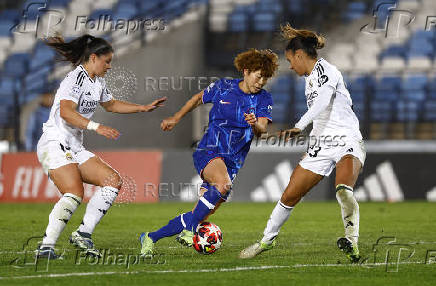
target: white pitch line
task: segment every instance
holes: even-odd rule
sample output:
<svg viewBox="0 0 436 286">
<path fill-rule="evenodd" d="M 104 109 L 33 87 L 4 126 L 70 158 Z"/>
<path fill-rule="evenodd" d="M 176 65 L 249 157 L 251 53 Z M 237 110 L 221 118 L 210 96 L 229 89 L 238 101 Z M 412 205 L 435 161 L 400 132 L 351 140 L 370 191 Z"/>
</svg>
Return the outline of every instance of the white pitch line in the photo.
<svg viewBox="0 0 436 286">
<path fill-rule="evenodd" d="M 45 278 L 70 277 L 75 276 L 82 276 L 103 275 L 126 274 L 153 273 L 196 273 L 219 272 L 234 272 L 239 271 L 260 270 L 271 269 L 286 268 L 290 268 L 290 266 L 269 265 L 271 266 L 264 266 L 242 267 L 228 268 L 208 269 L 186 270 L 167 270 L 145 271 L 130 271 L 118 272 L 114 271 L 108 272 L 90 272 L 68 273 L 51 274 L 37 275 L 21 276 L 5 277 L 0 277 L 0 280 L 15 279 L 22 279 Z"/>
<path fill-rule="evenodd" d="M 314 267 L 359 267 L 359 266 L 363 267 L 368 266 L 368 267 L 373 266 L 383 266 L 388 265 L 407 264 L 426 264 L 422 262 L 394 262 L 392 263 L 376 263 L 350 264 L 298 264 L 291 266 L 294 268 Z"/>
</svg>

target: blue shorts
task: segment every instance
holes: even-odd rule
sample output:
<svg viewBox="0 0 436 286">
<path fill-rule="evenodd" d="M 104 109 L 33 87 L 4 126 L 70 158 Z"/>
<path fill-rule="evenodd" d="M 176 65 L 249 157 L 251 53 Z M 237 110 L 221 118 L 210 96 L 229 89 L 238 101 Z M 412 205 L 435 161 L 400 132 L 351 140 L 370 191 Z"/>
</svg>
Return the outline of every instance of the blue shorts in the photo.
<svg viewBox="0 0 436 286">
<path fill-rule="evenodd" d="M 227 171 L 232 182 L 235 178 L 239 170 L 239 168 L 235 167 L 231 167 L 235 165 L 235 164 L 225 156 L 222 156 L 210 150 L 198 150 L 193 153 L 193 159 L 194 165 L 197 171 L 201 178 L 203 178 L 202 173 L 205 167 L 213 160 L 219 158 L 221 158 L 224 162 L 227 168 Z"/>
</svg>

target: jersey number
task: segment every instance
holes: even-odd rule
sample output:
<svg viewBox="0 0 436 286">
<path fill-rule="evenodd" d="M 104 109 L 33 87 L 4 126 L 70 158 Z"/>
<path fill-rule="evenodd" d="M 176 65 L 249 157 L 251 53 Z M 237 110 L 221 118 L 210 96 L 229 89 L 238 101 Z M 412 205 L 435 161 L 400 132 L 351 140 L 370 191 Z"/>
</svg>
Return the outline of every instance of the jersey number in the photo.
<svg viewBox="0 0 436 286">
<path fill-rule="evenodd" d="M 309 147 L 308 152 L 307 152 L 310 157 L 317 157 L 318 153 L 321 149 L 321 147 L 317 146 L 313 146 L 315 147 Z"/>
</svg>

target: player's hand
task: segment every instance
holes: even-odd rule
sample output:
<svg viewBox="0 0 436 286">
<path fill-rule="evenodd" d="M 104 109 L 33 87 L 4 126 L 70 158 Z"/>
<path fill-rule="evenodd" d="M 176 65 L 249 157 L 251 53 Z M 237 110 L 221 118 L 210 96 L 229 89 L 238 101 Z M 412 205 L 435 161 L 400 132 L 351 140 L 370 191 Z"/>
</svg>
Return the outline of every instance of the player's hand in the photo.
<svg viewBox="0 0 436 286">
<path fill-rule="evenodd" d="M 113 128 L 100 124 L 100 126 L 96 129 L 97 134 L 104 136 L 109 139 L 118 139 L 118 138 L 120 135 L 119 131 Z"/>
<path fill-rule="evenodd" d="M 167 97 L 163 97 L 154 101 L 148 105 L 143 105 L 141 111 L 144 112 L 150 112 L 156 109 L 156 108 L 164 106 L 164 104 L 163 104 L 167 99 Z"/>
<path fill-rule="evenodd" d="M 244 113 L 244 118 L 247 123 L 252 126 L 257 122 L 257 119 L 254 113 L 248 113 L 250 114 Z"/>
<path fill-rule="evenodd" d="M 176 125 L 179 121 L 177 118 L 173 117 L 169 117 L 163 120 L 162 121 L 160 126 L 163 131 L 171 131 Z"/>
<path fill-rule="evenodd" d="M 279 136 L 285 136 L 285 140 L 288 140 L 298 135 L 302 132 L 301 129 L 297 128 L 292 128 L 290 129 L 284 130 L 279 132 Z"/>
</svg>

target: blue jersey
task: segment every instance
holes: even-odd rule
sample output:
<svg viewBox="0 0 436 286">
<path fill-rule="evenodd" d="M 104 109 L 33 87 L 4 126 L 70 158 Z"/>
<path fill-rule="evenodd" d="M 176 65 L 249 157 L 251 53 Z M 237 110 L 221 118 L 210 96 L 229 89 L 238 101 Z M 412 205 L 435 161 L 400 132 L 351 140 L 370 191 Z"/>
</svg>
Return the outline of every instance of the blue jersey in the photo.
<svg viewBox="0 0 436 286">
<path fill-rule="evenodd" d="M 273 104 L 271 95 L 263 89 L 255 94 L 245 94 L 239 87 L 239 83 L 243 79 L 236 79 L 232 80 L 222 79 L 211 84 L 208 88 L 204 90 L 203 99 L 203 103 L 212 103 L 213 106 L 209 114 L 209 125 L 206 132 L 199 144 L 196 153 L 194 157 L 204 154 L 217 157 L 222 157 L 225 161 L 228 167 L 239 169 L 242 165 L 249 150 L 254 134 L 251 127 L 244 119 L 244 113 L 254 113 L 257 118 L 263 117 L 272 121 L 271 113 Z"/>
</svg>

